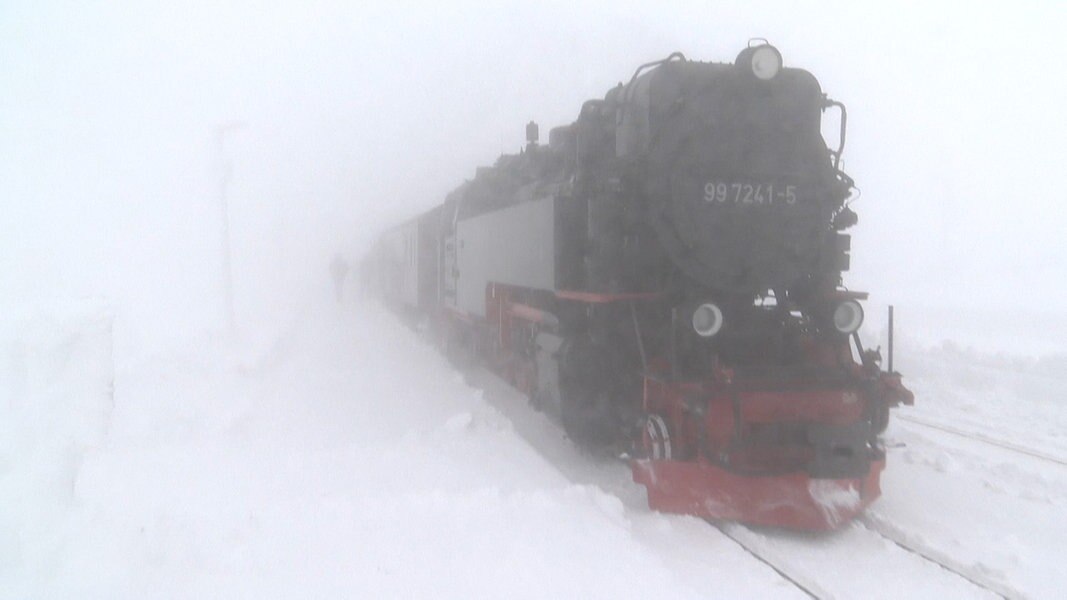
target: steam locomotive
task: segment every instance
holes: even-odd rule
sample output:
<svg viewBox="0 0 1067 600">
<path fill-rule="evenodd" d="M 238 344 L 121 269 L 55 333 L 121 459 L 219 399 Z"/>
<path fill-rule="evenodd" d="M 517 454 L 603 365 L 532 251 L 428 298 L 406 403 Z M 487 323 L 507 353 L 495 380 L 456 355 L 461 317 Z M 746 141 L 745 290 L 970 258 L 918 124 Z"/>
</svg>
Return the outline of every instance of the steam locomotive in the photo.
<svg viewBox="0 0 1067 600">
<path fill-rule="evenodd" d="M 882 370 L 880 352 L 863 348 L 859 336 L 866 294 L 844 289 L 841 274 L 849 269 L 850 235 L 842 233 L 858 221 L 848 204 L 855 184 L 840 168 L 846 121 L 845 105 L 827 98 L 810 72 L 784 67 L 780 51 L 765 42 L 745 47 L 732 63 L 694 62 L 677 53 L 637 68 L 630 80 L 583 104 L 574 123 L 552 129 L 544 146 L 535 123 L 527 124 L 527 146 L 516 155 L 504 155 L 448 195 L 443 204 L 383 234 L 366 262 L 370 277 L 390 304 L 430 319 L 446 352 L 457 359 L 483 361 L 529 396 L 534 405 L 552 415 L 578 445 L 623 449 L 652 509 L 800 529 L 831 529 L 852 518 L 877 497 L 886 455 L 878 437 L 888 424 L 890 407 L 914 400 L 896 372 Z M 840 111 L 839 143 L 829 149 L 820 129 L 823 111 Z"/>
</svg>

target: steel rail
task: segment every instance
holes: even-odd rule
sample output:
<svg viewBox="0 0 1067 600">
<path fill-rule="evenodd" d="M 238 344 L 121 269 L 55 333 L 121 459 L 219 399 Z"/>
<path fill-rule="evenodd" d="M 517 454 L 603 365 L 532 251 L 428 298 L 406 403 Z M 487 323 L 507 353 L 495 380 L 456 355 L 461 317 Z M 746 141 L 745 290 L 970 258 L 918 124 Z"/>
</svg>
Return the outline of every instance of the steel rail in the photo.
<svg viewBox="0 0 1067 600">
<path fill-rule="evenodd" d="M 1063 466 L 1067 466 L 1067 459 L 1060 458 L 1040 451 L 1006 441 L 997 439 L 977 432 L 968 431 L 951 426 L 932 422 L 908 415 L 895 414 L 892 418 L 918 425 L 991 445 Z"/>
<path fill-rule="evenodd" d="M 787 572 L 781 567 L 754 550 L 746 543 L 726 530 L 723 525 L 709 520 L 708 523 L 746 552 L 757 560 L 770 568 L 783 579 L 790 583 L 810 598 L 819 600 L 823 597 L 818 590 L 813 590 L 814 586 L 803 584 Z"/>
<path fill-rule="evenodd" d="M 1005 584 L 978 572 L 972 572 L 961 565 L 951 564 L 954 562 L 935 550 L 908 542 L 901 533 L 867 516 L 863 516 L 856 520 L 866 529 L 890 542 L 901 549 L 937 565 L 942 569 L 958 576 L 972 584 L 1006 600 L 1015 600 L 1025 598 L 1024 594 Z"/>
</svg>

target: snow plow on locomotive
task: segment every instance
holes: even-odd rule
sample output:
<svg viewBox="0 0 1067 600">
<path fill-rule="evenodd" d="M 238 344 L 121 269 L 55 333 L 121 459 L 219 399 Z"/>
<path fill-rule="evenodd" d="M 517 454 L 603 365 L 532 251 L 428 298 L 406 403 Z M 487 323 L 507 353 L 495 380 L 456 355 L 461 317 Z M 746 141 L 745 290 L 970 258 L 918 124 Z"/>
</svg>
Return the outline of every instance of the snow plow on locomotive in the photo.
<svg viewBox="0 0 1067 600">
<path fill-rule="evenodd" d="M 897 373 L 882 370 L 878 351 L 863 349 L 858 335 L 866 294 L 844 290 L 841 274 L 849 268 L 850 237 L 843 232 L 858 221 L 847 202 L 855 186 L 839 165 L 845 137 L 845 106 L 826 97 L 810 72 L 783 67 L 781 53 L 766 43 L 745 48 L 733 63 L 696 63 L 677 53 L 637 69 L 630 81 L 583 105 L 575 123 L 550 130 L 548 145 L 541 145 L 536 124 L 527 125 L 527 146 L 520 154 L 504 156 L 448 196 L 443 204 L 387 234 L 374 252 L 377 276 L 388 300 L 431 318 L 449 352 L 485 361 L 559 421 L 571 439 L 582 445 L 627 449 L 635 481 L 646 486 L 652 509 L 803 529 L 830 529 L 850 519 L 878 496 L 884 454 L 879 438 L 892 406 L 913 401 Z M 830 108 L 841 111 L 841 130 L 837 149 L 829 149 L 821 133 L 822 113 Z"/>
</svg>

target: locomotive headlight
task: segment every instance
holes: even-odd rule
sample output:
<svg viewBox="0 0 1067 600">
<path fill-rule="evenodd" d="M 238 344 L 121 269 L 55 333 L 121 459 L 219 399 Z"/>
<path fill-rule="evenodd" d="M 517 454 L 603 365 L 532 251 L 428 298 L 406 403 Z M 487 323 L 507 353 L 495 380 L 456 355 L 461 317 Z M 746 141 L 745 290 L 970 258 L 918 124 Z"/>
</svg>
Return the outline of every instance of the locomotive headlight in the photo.
<svg viewBox="0 0 1067 600">
<path fill-rule="evenodd" d="M 692 317 L 692 325 L 695 332 L 702 337 L 711 337 L 715 335 L 722 329 L 723 323 L 723 314 L 721 309 L 716 305 L 712 303 L 705 303 L 697 307 L 694 311 Z"/>
<path fill-rule="evenodd" d="M 863 323 L 864 315 L 862 307 L 857 301 L 849 299 L 841 302 L 835 307 L 832 317 L 833 326 L 839 332 L 845 334 L 851 334 L 858 330 Z"/>
<path fill-rule="evenodd" d="M 759 79 L 764 80 L 768 80 L 774 78 L 782 68 L 782 57 L 779 51 L 774 47 L 768 44 L 764 44 L 753 49 L 751 55 L 750 63 L 753 74 Z"/>
</svg>

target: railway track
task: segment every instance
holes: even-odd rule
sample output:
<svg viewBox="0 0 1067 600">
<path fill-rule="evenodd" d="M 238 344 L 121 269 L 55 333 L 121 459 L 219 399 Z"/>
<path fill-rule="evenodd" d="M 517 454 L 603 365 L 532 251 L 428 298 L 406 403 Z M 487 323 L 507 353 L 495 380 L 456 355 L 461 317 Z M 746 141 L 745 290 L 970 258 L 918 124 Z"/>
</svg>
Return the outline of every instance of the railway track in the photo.
<svg viewBox="0 0 1067 600">
<path fill-rule="evenodd" d="M 784 580 L 788 582 L 810 598 L 819 599 L 829 597 L 828 593 L 815 584 L 798 575 L 791 574 L 788 569 L 756 551 L 753 547 L 731 532 L 731 528 L 713 521 L 707 521 L 714 527 L 748 554 L 774 571 Z M 744 527 L 739 525 L 736 527 Z"/>
<path fill-rule="evenodd" d="M 910 539 L 906 534 L 889 524 L 869 516 L 862 516 L 857 521 L 866 529 L 889 541 L 899 548 L 922 558 L 937 565 L 941 568 L 966 580 L 975 586 L 983 589 L 1004 599 L 1013 600 L 1025 598 L 1023 594 L 979 569 L 969 567 L 960 563 L 949 556 L 930 547 Z"/>
<path fill-rule="evenodd" d="M 1014 600 L 1026 598 L 1026 594 L 1005 582 L 1003 574 L 984 565 L 967 563 L 936 547 L 930 545 L 884 518 L 869 513 L 855 520 L 855 529 L 885 541 L 891 550 L 905 553 L 931 565 L 944 574 L 973 590 L 974 595 Z M 777 535 L 767 534 L 740 524 L 721 524 L 710 522 L 713 526 L 750 555 L 770 568 L 800 592 L 812 598 L 850 597 L 849 593 L 838 590 L 834 581 L 825 579 L 823 575 L 809 565 L 793 562 L 794 555 L 783 555 L 772 547 Z M 898 415 L 893 418 L 918 426 L 1056 465 L 1067 466 L 1066 458 L 984 434 L 907 415 Z M 762 537 L 767 537 L 771 544 L 764 543 Z"/>
<path fill-rule="evenodd" d="M 1067 467 L 1067 460 L 1044 452 L 975 432 L 961 429 L 948 425 L 933 422 L 907 415 L 896 414 L 893 418 L 927 428 L 936 430 L 953 435 L 994 446 L 1010 451 Z"/>
<path fill-rule="evenodd" d="M 737 523 L 708 522 L 742 551 L 767 567 L 804 597 L 821 599 L 870 596 L 870 582 L 851 587 L 848 581 L 829 579 L 833 574 L 820 569 L 819 562 L 804 558 L 812 553 L 825 552 L 833 556 L 830 560 L 850 562 L 845 570 L 855 573 L 871 572 L 872 565 L 888 562 L 894 563 L 901 573 L 908 573 L 909 581 L 901 589 L 899 597 L 925 593 L 928 598 L 934 589 L 949 589 L 954 591 L 947 596 L 1010 599 L 1025 598 L 1024 594 L 999 581 L 999 573 L 959 562 L 928 546 L 887 522 L 868 516 L 860 518 L 849 531 L 810 537 L 776 531 L 762 532 Z M 514 393 L 507 383 L 488 370 L 475 369 L 473 384 L 487 391 L 491 401 L 517 424 L 517 431 L 554 464 L 567 466 L 574 448 L 568 443 L 551 445 L 551 440 L 560 438 L 547 433 L 554 430 L 542 418 L 528 419 L 530 409 L 524 398 Z M 623 489 L 616 489 L 613 479 L 606 475 L 592 479 L 595 484 L 626 497 Z M 564 467 L 564 472 L 572 481 L 589 481 L 588 471 L 570 472 Z M 774 548 L 796 543 L 797 548 L 783 550 Z M 630 501 L 643 504 L 643 497 L 635 497 Z M 841 533 L 854 537 L 842 539 Z M 820 538 L 828 541 L 820 545 Z M 854 542 L 867 542 L 859 546 Z M 950 432 L 959 435 L 967 432 Z"/>
<path fill-rule="evenodd" d="M 957 562 L 933 549 L 911 539 L 890 525 L 868 517 L 862 517 L 857 522 L 859 528 L 890 543 L 892 547 L 931 564 L 951 578 L 956 578 L 975 592 L 975 597 L 987 596 L 1009 600 L 1024 599 L 1025 595 L 996 579 L 993 575 Z M 763 552 L 753 540 L 759 533 L 741 524 L 724 524 L 708 522 L 749 554 L 772 569 L 780 576 L 808 597 L 822 600 L 847 595 L 834 593 L 833 582 L 821 582 L 803 569 Z"/>
</svg>

